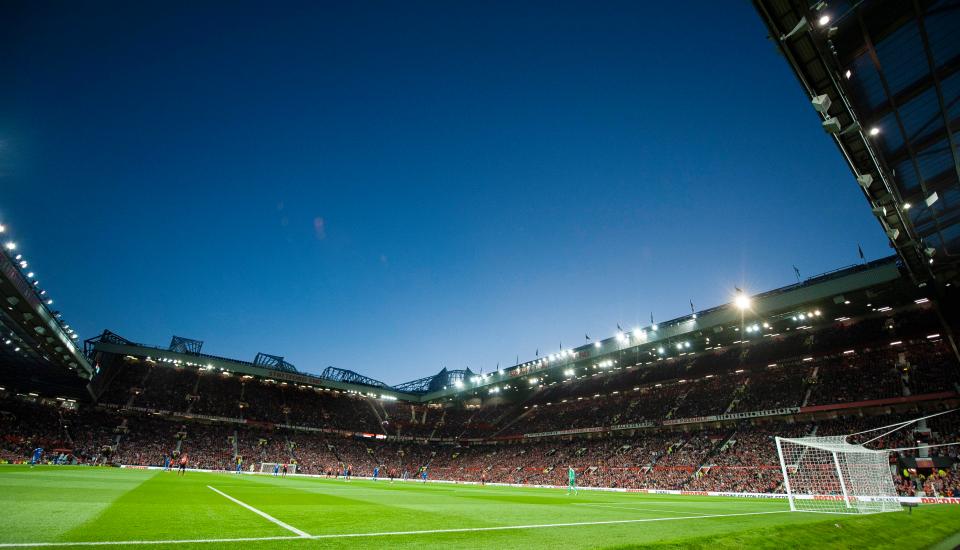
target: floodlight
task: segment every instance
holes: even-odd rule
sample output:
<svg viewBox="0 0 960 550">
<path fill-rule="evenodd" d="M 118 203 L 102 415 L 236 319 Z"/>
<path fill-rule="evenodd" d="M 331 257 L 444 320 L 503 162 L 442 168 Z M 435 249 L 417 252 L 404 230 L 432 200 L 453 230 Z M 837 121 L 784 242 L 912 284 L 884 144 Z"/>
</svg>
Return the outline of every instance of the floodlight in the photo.
<svg viewBox="0 0 960 550">
<path fill-rule="evenodd" d="M 819 18 L 818 22 L 820 26 L 824 26 L 828 24 L 830 20 L 830 19 L 829 15 L 823 15 Z"/>
<path fill-rule="evenodd" d="M 748 309 L 750 307 L 751 303 L 750 297 L 741 292 L 736 297 L 734 302 L 737 307 L 742 310 Z"/>
<path fill-rule="evenodd" d="M 594 343 L 594 345 L 596 348 L 600 348 L 602 346 L 601 342 L 598 341 Z"/>
<path fill-rule="evenodd" d="M 937 193 L 933 192 L 924 201 L 927 206 L 928 207 L 932 206 L 939 198 Z"/>
<path fill-rule="evenodd" d="M 875 136 L 879 134 L 880 133 L 880 129 L 877 127 L 872 127 L 869 131 L 869 135 L 871 136 Z"/>
<path fill-rule="evenodd" d="M 5 231 L 6 229 L 4 225 L 2 224 L 0 224 L 0 233 L 6 232 Z"/>
<path fill-rule="evenodd" d="M 891 241 L 896 241 L 899 236 L 900 232 L 900 230 L 896 228 L 892 228 L 886 231 L 886 232 Z"/>
<path fill-rule="evenodd" d="M 11 251 L 16 249 L 16 243 L 12 242 L 13 241 L 8 241 L 4 245 L 6 249 Z"/>
<path fill-rule="evenodd" d="M 859 185 L 864 189 L 868 189 L 872 185 L 874 180 L 872 174 L 862 174 L 856 178 Z"/>
</svg>

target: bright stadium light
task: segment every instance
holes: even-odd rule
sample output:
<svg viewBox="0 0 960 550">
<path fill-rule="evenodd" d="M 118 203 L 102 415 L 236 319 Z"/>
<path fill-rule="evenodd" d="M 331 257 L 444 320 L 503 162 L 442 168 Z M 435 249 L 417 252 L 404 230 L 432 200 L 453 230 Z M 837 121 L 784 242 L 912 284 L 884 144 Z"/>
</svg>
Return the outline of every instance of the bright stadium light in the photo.
<svg viewBox="0 0 960 550">
<path fill-rule="evenodd" d="M 11 241 L 7 241 L 4 246 L 8 250 L 12 251 L 16 249 L 16 243 L 15 243 Z"/>
<path fill-rule="evenodd" d="M 5 231 L 6 229 L 4 225 L 2 224 L 0 224 L 0 233 L 6 232 Z"/>
<path fill-rule="evenodd" d="M 454 383 L 455 387 L 459 389 L 462 388 L 464 384 L 463 384 L 462 380 L 456 380 Z"/>
<path fill-rule="evenodd" d="M 876 136 L 880 133 L 880 129 L 877 127 L 872 127 L 869 131 L 869 135 L 872 136 Z"/>
<path fill-rule="evenodd" d="M 34 272 L 28 272 L 26 276 L 29 278 L 33 278 L 35 276 Z"/>
<path fill-rule="evenodd" d="M 47 305 L 51 305 L 55 302 L 51 299 L 48 299 L 46 302 Z"/>
<path fill-rule="evenodd" d="M 734 303 L 741 310 L 745 310 L 749 308 L 751 304 L 750 298 L 745 293 L 741 292 L 736 296 Z"/>
<path fill-rule="evenodd" d="M 594 347 L 596 348 L 600 348 L 602 346 L 601 342 L 598 341 L 594 343 Z"/>
<path fill-rule="evenodd" d="M 818 22 L 820 26 L 824 26 L 828 24 L 830 21 L 830 16 L 825 14 L 826 15 L 822 15 L 819 19 Z"/>
<path fill-rule="evenodd" d="M 652 324 L 651 326 L 651 330 L 653 331 L 657 331 L 658 329 L 658 324 Z"/>
</svg>

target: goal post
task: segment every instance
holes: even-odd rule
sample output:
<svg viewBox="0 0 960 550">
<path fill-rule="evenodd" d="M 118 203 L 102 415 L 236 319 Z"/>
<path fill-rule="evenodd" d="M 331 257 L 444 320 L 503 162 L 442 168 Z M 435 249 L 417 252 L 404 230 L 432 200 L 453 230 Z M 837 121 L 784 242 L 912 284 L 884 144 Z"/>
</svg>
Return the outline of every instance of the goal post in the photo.
<svg viewBox="0 0 960 550">
<path fill-rule="evenodd" d="M 888 451 L 868 449 L 861 445 L 847 443 L 847 436 L 830 436 L 826 437 L 775 438 L 782 473 L 784 480 L 783 485 L 792 511 L 851 514 L 861 514 L 896 511 L 902 510 L 893 481 Z"/>
<path fill-rule="evenodd" d="M 278 469 L 282 470 L 283 463 L 265 462 L 261 462 L 259 472 L 264 473 L 272 474 L 276 466 L 281 467 Z M 287 467 L 287 473 L 292 474 L 296 473 L 296 465 L 291 463 L 286 463 Z"/>
</svg>

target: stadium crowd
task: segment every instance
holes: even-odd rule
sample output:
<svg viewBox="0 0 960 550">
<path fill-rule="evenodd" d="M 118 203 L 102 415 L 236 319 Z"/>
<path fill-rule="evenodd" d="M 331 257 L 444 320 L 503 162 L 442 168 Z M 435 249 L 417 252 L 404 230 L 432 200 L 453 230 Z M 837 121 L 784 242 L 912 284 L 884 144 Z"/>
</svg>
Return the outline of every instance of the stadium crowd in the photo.
<svg viewBox="0 0 960 550">
<path fill-rule="evenodd" d="M 576 468 L 584 485 L 634 488 L 750 492 L 782 491 L 782 477 L 773 437 L 848 434 L 913 418 L 927 410 L 945 406 L 942 398 L 906 405 L 895 415 L 887 405 L 857 402 L 957 391 L 958 371 L 945 341 L 929 337 L 929 315 L 911 314 L 896 318 L 882 317 L 812 332 L 800 331 L 743 345 L 682 354 L 669 359 L 624 355 L 616 363 L 583 368 L 560 375 L 515 378 L 514 386 L 529 385 L 517 396 L 483 400 L 470 394 L 461 402 L 420 404 L 376 399 L 369 396 L 132 357 L 114 372 L 97 404 L 54 401 L 0 391 L 0 461 L 24 461 L 37 448 L 74 463 L 158 466 L 185 455 L 191 467 L 214 469 L 254 468 L 263 463 L 294 464 L 301 473 L 337 476 L 349 469 L 354 475 L 370 475 L 377 467 L 383 476 L 412 477 L 425 468 L 434 479 L 563 485 L 568 467 Z M 904 448 L 894 455 L 895 483 L 903 494 L 960 495 L 956 446 L 935 447 L 922 452 L 910 449 L 919 443 L 936 445 L 960 440 L 960 419 L 947 415 L 890 434 L 872 443 L 880 448 Z M 801 415 L 798 407 L 844 405 L 831 413 Z M 901 468 L 896 465 L 917 459 L 937 458 L 941 466 Z M 750 418 L 716 415 L 768 411 Z M 555 432 L 580 429 L 579 435 Z"/>
</svg>

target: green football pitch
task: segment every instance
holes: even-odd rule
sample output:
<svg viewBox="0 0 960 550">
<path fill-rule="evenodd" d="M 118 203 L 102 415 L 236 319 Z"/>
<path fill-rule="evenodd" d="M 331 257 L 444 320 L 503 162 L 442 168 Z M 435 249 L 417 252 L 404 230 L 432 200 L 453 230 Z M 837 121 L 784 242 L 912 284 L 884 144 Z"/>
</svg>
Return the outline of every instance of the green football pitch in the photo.
<svg viewBox="0 0 960 550">
<path fill-rule="evenodd" d="M 362 480 L 339 480 L 189 472 L 184 478 L 170 472 L 100 468 L 2 466 L 0 470 L 0 548 L 34 547 L 125 546 L 221 548 L 411 547 L 518 548 L 598 548 L 643 546 L 723 548 L 766 547 L 789 548 L 920 548 L 934 546 L 950 548 L 960 526 L 960 505 L 922 505 L 912 513 L 889 513 L 861 517 L 789 512 L 784 501 L 583 491 L 568 496 L 565 490 Z"/>
</svg>

